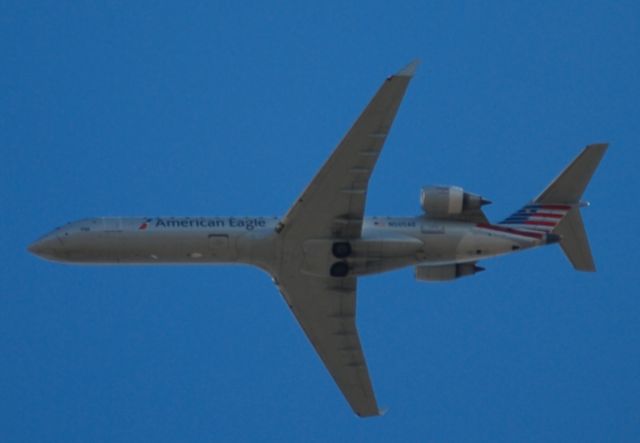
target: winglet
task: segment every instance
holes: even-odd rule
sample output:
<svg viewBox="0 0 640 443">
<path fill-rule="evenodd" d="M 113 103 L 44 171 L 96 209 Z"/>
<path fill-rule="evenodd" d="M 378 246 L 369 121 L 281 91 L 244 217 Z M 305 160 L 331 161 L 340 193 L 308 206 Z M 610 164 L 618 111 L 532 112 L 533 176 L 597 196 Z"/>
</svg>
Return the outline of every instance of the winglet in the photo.
<svg viewBox="0 0 640 443">
<path fill-rule="evenodd" d="M 401 77 L 413 77 L 416 71 L 419 64 L 420 64 L 420 60 L 416 59 L 395 74 L 394 75 L 394 76 Z"/>
</svg>

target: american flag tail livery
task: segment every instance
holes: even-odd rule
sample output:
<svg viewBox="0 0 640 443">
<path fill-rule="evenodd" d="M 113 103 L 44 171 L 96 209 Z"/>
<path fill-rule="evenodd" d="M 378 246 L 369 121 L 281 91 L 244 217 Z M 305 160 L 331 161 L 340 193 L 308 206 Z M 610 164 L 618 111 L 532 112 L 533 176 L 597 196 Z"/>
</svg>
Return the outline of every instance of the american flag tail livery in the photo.
<svg viewBox="0 0 640 443">
<path fill-rule="evenodd" d="M 521 231 L 536 233 L 545 233 L 549 242 L 554 241 L 559 241 L 563 251 L 575 269 L 582 271 L 595 271 L 595 266 L 579 209 L 589 204 L 581 201 L 582 195 L 594 172 L 607 149 L 606 143 L 588 145 L 560 174 L 557 178 L 550 183 L 544 191 L 531 202 L 498 224 Z"/>
</svg>

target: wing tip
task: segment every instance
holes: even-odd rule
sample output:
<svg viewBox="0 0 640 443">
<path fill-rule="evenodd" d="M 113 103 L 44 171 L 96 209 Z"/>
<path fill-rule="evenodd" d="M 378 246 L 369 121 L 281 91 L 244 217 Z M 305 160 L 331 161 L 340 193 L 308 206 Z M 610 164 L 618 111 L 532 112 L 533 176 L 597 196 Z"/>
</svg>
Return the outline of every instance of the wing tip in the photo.
<svg viewBox="0 0 640 443">
<path fill-rule="evenodd" d="M 410 63 L 396 73 L 394 76 L 399 77 L 413 77 L 420 63 L 420 59 L 415 59 Z"/>
<path fill-rule="evenodd" d="M 389 409 L 387 406 L 379 407 L 375 399 L 373 401 L 359 407 L 357 407 L 350 403 L 354 412 L 358 417 L 363 418 L 380 417 L 385 416 Z"/>
<path fill-rule="evenodd" d="M 586 151 L 589 150 L 595 150 L 599 151 L 603 153 L 607 150 L 609 146 L 609 142 L 600 142 L 596 143 L 593 143 L 586 146 L 584 150 Z"/>
<path fill-rule="evenodd" d="M 385 416 L 389 409 L 388 407 L 381 408 L 377 408 L 377 406 L 375 410 L 363 411 L 356 411 L 356 415 L 361 418 L 365 418 L 380 417 Z"/>
</svg>

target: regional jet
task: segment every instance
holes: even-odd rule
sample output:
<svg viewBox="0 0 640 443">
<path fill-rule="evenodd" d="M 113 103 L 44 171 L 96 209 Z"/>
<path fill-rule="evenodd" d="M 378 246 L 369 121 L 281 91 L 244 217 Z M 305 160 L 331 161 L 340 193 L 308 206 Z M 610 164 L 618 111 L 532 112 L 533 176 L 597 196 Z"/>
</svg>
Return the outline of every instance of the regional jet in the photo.
<svg viewBox="0 0 640 443">
<path fill-rule="evenodd" d="M 415 62 L 386 79 L 365 109 L 322 167 L 283 217 L 107 217 L 87 218 L 64 225 L 31 244 L 28 251 L 46 259 L 68 263 L 131 264 L 178 263 L 182 264 L 235 263 L 257 266 L 269 274 L 327 369 L 354 412 L 361 417 L 380 415 L 356 325 L 356 297 L 358 277 L 414 266 L 416 279 L 423 281 L 446 281 L 472 275 L 483 269 L 477 264 L 480 260 L 542 246 L 558 243 L 576 270 L 595 271 L 580 212 L 585 203 L 580 199 L 608 145 L 603 143 L 588 145 L 539 195 L 502 221 L 495 223 L 489 221 L 482 209 L 489 200 L 456 186 L 426 186 L 420 192 L 421 215 L 412 217 L 365 217 L 365 203 L 369 181 L 403 97 L 417 66 Z"/>
</svg>

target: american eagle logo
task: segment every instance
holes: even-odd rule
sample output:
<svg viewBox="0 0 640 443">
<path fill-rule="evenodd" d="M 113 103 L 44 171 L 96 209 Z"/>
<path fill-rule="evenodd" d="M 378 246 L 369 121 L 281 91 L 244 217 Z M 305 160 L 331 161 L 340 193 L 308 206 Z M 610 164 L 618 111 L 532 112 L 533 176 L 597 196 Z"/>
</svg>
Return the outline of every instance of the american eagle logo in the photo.
<svg viewBox="0 0 640 443">
<path fill-rule="evenodd" d="M 152 220 L 152 218 L 146 218 L 143 223 L 140 225 L 138 229 L 141 230 L 146 230 L 148 226 L 149 222 L 153 221 Z"/>
</svg>

